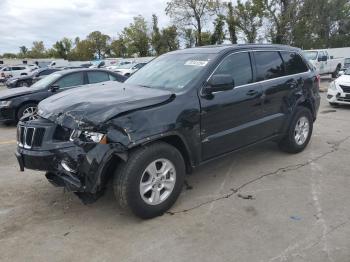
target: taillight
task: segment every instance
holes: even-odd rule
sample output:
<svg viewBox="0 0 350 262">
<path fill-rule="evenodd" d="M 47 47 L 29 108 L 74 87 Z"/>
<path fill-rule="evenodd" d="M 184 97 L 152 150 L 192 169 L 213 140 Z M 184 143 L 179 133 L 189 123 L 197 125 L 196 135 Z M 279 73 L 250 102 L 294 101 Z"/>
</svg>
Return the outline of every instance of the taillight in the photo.
<svg viewBox="0 0 350 262">
<path fill-rule="evenodd" d="M 5 77 L 5 75 L 2 71 L 1 76 L 1 77 Z"/>
</svg>

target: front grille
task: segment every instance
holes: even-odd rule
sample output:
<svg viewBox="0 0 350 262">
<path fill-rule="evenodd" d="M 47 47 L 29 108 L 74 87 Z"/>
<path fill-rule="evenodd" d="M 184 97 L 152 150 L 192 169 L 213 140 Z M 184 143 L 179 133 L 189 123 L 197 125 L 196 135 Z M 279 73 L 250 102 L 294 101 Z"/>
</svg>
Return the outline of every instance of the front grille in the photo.
<svg viewBox="0 0 350 262">
<path fill-rule="evenodd" d="M 341 89 L 346 93 L 350 93 L 350 86 L 340 85 Z"/>
<path fill-rule="evenodd" d="M 54 140 L 63 141 L 69 141 L 72 132 L 73 131 L 69 129 L 61 126 L 57 126 L 56 130 L 55 128 L 54 137 L 53 135 Z"/>
<path fill-rule="evenodd" d="M 33 147 L 40 147 L 42 144 L 45 133 L 45 128 L 27 127 L 19 125 L 17 129 L 17 140 L 18 144 L 20 147 L 24 147 L 26 149 L 30 149 Z"/>
</svg>

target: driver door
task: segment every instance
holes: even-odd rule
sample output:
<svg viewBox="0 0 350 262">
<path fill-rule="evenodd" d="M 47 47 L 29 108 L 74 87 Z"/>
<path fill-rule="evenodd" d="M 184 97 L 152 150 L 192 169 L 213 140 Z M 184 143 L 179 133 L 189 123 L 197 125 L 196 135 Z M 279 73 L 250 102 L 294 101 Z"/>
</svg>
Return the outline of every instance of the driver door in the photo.
<svg viewBox="0 0 350 262">
<path fill-rule="evenodd" d="M 212 75 L 231 74 L 235 84 L 235 86 L 232 90 L 215 92 L 208 95 L 200 95 L 201 111 L 201 130 L 202 152 L 202 159 L 206 160 L 255 142 L 259 140 L 259 132 L 256 128 L 262 115 L 262 102 L 260 98 L 262 93 L 261 87 L 259 83 L 254 83 L 254 78 L 251 55 L 249 52 L 240 52 L 227 55 Z"/>
<path fill-rule="evenodd" d="M 86 84 L 85 76 L 84 72 L 77 72 L 73 73 L 66 75 L 63 76 L 53 84 L 53 86 L 57 86 L 57 91 L 55 92 L 59 92 L 64 91 L 70 89 L 74 87 L 75 88 L 83 85 Z"/>
</svg>

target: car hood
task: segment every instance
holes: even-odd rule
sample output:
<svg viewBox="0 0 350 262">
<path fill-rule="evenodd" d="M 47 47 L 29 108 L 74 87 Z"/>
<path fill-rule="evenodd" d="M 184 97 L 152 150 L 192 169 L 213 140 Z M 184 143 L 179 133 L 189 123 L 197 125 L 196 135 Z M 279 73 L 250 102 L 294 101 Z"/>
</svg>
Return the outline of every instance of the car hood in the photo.
<svg viewBox="0 0 350 262">
<path fill-rule="evenodd" d="M 83 87 L 77 88 L 57 94 L 46 99 L 39 104 L 38 112 L 39 116 L 52 121 L 60 125 L 73 129 L 78 129 L 95 130 L 101 127 L 105 122 L 122 114 L 127 112 L 141 109 L 146 107 L 155 106 L 166 102 L 170 102 L 175 95 L 169 91 L 154 89 L 115 82 L 104 82 L 106 83 L 95 84 L 88 87 Z"/>
<path fill-rule="evenodd" d="M 5 100 L 11 98 L 17 97 L 23 95 L 25 95 L 37 92 L 38 91 L 29 87 L 19 87 L 21 88 L 9 89 L 8 89 L 0 91 L 0 100 Z"/>
<path fill-rule="evenodd" d="M 343 75 L 339 77 L 336 79 L 336 82 L 341 85 L 344 84 L 349 84 L 350 86 L 350 75 Z"/>
</svg>

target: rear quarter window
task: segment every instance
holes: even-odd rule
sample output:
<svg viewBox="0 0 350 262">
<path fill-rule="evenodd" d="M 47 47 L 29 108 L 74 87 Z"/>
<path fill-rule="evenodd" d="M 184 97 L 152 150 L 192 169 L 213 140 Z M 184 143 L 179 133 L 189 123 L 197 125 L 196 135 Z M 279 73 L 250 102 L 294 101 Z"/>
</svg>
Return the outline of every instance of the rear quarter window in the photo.
<svg viewBox="0 0 350 262">
<path fill-rule="evenodd" d="M 287 52 L 281 52 L 281 56 L 282 56 L 284 62 L 286 75 L 291 75 L 306 72 L 308 71 L 308 67 L 307 66 L 299 54 L 295 53 Z"/>
<path fill-rule="evenodd" d="M 258 52 L 254 52 L 256 64 L 257 74 L 257 81 L 260 81 L 272 79 L 284 76 L 284 67 L 282 59 L 278 51 L 260 51 Z"/>
</svg>

